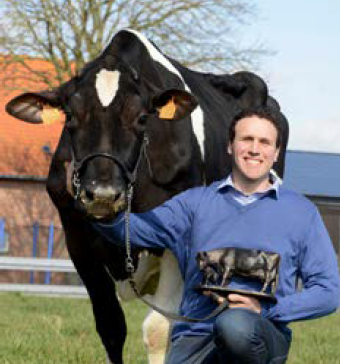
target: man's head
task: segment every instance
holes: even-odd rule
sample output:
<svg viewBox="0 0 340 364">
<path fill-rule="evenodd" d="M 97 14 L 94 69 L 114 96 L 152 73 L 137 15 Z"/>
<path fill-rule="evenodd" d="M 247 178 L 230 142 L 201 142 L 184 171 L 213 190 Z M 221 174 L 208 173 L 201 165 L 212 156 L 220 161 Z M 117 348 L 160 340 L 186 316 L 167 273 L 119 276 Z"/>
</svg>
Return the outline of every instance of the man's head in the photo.
<svg viewBox="0 0 340 364">
<path fill-rule="evenodd" d="M 258 191 L 266 187 L 268 183 L 269 175 L 270 170 L 278 157 L 282 140 L 282 127 L 277 116 L 277 111 L 267 107 L 248 109 L 243 111 L 236 116 L 229 128 L 229 134 L 228 153 L 232 155 L 233 159 L 233 165 L 232 169 L 234 182 L 239 185 L 244 192 L 253 192 Z"/>
</svg>

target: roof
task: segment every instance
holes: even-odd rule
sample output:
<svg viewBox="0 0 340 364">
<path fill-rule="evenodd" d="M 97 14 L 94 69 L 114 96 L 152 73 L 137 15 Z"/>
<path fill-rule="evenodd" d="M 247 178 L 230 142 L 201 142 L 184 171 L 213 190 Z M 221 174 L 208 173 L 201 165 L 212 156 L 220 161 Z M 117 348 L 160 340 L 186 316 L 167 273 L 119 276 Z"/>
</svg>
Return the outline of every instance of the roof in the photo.
<svg viewBox="0 0 340 364">
<path fill-rule="evenodd" d="M 6 113 L 5 109 L 6 103 L 23 91 L 10 91 L 4 87 L 4 81 L 9 79 L 12 72 L 20 72 L 17 67 L 6 67 L 0 74 L 0 177 L 4 175 L 11 176 L 21 176 L 25 175 L 36 176 L 46 176 L 50 162 L 51 154 L 55 151 L 61 132 L 63 125 L 56 123 L 52 125 L 29 124 L 14 118 Z M 29 61 L 32 68 L 42 70 L 50 67 L 46 61 L 37 59 L 33 59 Z M 27 88 L 34 91 L 43 89 L 41 84 L 27 80 Z"/>
<path fill-rule="evenodd" d="M 286 157 L 286 164 L 284 180 L 284 186 L 291 189 L 306 195 L 324 197 L 340 197 L 340 154 L 330 153 L 325 153 L 302 151 L 288 151 Z"/>
</svg>

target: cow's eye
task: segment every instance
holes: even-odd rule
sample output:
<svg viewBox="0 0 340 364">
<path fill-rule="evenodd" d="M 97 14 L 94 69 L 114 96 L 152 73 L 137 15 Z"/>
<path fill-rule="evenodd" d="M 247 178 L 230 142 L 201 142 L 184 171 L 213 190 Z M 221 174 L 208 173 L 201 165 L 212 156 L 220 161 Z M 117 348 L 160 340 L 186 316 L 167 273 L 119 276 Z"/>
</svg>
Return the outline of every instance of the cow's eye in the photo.
<svg viewBox="0 0 340 364">
<path fill-rule="evenodd" d="M 63 109 L 66 119 L 66 121 L 70 120 L 72 117 L 72 113 L 70 109 L 71 108 L 65 107 Z"/>
<path fill-rule="evenodd" d="M 69 128 L 74 128 L 76 125 L 76 120 L 70 109 L 71 108 L 64 108 L 64 112 L 66 117 L 66 121 L 65 125 Z"/>
<path fill-rule="evenodd" d="M 138 121 L 140 125 L 145 125 L 147 121 L 148 117 L 147 114 L 142 114 L 144 115 L 141 115 Z"/>
</svg>

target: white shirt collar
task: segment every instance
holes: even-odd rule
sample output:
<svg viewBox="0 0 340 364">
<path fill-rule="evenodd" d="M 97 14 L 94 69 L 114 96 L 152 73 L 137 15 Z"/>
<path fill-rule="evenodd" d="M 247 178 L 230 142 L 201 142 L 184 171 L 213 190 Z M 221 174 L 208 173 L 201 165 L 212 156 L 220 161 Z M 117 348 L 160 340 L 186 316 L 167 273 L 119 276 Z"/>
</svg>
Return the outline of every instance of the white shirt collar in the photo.
<svg viewBox="0 0 340 364">
<path fill-rule="evenodd" d="M 272 169 L 270 172 L 270 178 L 272 182 L 270 186 L 264 191 L 261 191 L 260 194 L 263 194 L 273 190 L 276 194 L 278 197 L 279 188 L 282 183 L 282 179 L 278 176 L 276 172 Z M 243 192 L 236 189 L 232 180 L 232 174 L 229 174 L 225 180 L 221 182 L 221 184 L 217 186 L 218 190 L 219 190 L 228 186 L 241 193 Z M 257 193 L 256 191 L 255 194 Z"/>
</svg>

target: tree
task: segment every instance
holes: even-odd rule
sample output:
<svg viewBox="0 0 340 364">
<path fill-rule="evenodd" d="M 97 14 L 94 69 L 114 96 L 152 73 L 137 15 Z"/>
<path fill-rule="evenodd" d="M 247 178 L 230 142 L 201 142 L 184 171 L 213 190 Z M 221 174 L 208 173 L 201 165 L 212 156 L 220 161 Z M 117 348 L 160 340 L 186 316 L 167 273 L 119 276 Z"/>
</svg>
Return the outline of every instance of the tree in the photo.
<svg viewBox="0 0 340 364">
<path fill-rule="evenodd" d="M 98 55 L 114 34 L 120 29 L 129 27 L 142 32 L 159 46 L 164 53 L 175 58 L 188 66 L 202 70 L 221 70 L 225 72 L 237 68 L 243 68 L 252 64 L 266 51 L 260 47 L 241 49 L 235 43 L 235 30 L 237 25 L 242 24 L 256 14 L 256 8 L 247 0 L 77 0 L 2 0 L 4 4 L 0 32 L 0 51 L 6 56 L 2 58 L 3 68 L 11 70 L 5 78 L 5 86 L 12 89 L 22 89 L 22 80 L 37 82 L 44 87 L 54 87 L 72 76 L 88 61 Z M 28 57 L 39 57 L 51 63 L 53 67 L 42 70 L 34 68 Z M 19 64 L 21 72 L 13 72 Z"/>
</svg>

